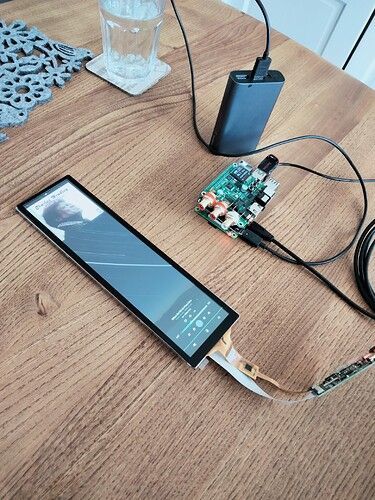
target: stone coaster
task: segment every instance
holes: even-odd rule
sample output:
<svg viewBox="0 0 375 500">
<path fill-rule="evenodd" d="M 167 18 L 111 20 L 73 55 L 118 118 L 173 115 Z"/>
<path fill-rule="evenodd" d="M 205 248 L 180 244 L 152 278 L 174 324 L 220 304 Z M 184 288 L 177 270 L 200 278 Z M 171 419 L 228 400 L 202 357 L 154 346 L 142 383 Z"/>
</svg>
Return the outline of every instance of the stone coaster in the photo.
<svg viewBox="0 0 375 500">
<path fill-rule="evenodd" d="M 122 90 L 132 95 L 140 95 L 157 83 L 161 79 L 169 74 L 171 70 L 171 67 L 163 61 L 156 59 L 154 68 L 146 78 L 124 79 L 116 75 L 107 73 L 105 63 L 105 59 L 103 53 L 87 63 L 86 64 L 86 69 L 116 86 Z"/>
<path fill-rule="evenodd" d="M 36 105 L 45 103 L 52 98 L 51 86 L 55 85 L 61 88 L 72 78 L 72 73 L 80 70 L 83 60 L 90 59 L 95 55 L 89 50 L 70 46 L 51 39 L 34 27 L 28 28 L 24 22 L 19 20 L 13 22 L 8 25 L 0 18 L 0 127 L 10 127 L 20 125 L 27 121 L 29 113 Z M 7 138 L 6 134 L 0 131 L 0 143 Z"/>
</svg>

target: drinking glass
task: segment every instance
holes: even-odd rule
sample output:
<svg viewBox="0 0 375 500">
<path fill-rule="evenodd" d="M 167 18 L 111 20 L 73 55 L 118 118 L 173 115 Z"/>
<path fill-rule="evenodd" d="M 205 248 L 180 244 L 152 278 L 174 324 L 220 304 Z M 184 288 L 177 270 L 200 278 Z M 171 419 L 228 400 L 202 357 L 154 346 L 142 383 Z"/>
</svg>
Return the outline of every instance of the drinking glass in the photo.
<svg viewBox="0 0 375 500">
<path fill-rule="evenodd" d="M 162 24 L 165 5 L 165 0 L 99 0 L 103 48 L 106 70 L 108 74 L 125 80 L 144 79 L 150 74 L 157 61 L 157 52 L 160 32 Z"/>
</svg>

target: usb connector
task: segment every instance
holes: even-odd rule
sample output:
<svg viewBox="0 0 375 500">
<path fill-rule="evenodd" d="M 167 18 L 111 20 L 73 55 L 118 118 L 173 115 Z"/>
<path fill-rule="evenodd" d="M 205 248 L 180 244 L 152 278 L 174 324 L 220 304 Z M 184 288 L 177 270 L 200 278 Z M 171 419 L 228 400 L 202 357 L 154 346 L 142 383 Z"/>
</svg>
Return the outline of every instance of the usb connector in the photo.
<svg viewBox="0 0 375 500">
<path fill-rule="evenodd" d="M 267 77 L 268 73 L 271 63 L 271 58 L 269 57 L 257 57 L 254 67 L 251 74 L 251 80 L 256 81 L 264 80 Z"/>
<path fill-rule="evenodd" d="M 249 228 L 244 229 L 240 235 L 240 237 L 250 245 L 254 247 L 259 247 L 264 248 L 265 246 L 264 242 L 272 242 L 274 238 L 272 234 L 267 231 L 264 227 L 253 221 L 248 227 Z"/>
</svg>

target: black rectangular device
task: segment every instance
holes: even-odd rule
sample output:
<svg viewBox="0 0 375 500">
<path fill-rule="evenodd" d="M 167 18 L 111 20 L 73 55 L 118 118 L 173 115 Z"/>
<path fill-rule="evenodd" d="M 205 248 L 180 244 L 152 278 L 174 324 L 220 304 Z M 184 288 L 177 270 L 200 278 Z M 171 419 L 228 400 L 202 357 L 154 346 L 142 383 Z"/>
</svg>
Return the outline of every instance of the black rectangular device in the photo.
<svg viewBox="0 0 375 500">
<path fill-rule="evenodd" d="M 215 154 L 240 156 L 256 149 L 262 134 L 284 84 L 285 80 L 281 72 L 272 70 L 261 80 L 254 80 L 252 77 L 253 71 L 239 70 L 230 73 L 210 143 L 210 149 Z"/>
<path fill-rule="evenodd" d="M 196 367 L 202 362 L 213 347 L 238 318 L 238 314 L 194 278 L 70 176 L 66 176 L 17 206 L 17 211 L 29 221 L 61 250 L 109 292 L 190 365 Z"/>
</svg>

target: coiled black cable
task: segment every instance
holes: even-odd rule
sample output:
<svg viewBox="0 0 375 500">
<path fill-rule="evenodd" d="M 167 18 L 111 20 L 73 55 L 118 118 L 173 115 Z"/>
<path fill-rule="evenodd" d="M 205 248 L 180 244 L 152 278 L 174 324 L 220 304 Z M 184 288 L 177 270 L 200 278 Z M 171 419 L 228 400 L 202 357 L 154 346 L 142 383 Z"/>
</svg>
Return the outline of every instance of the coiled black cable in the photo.
<svg viewBox="0 0 375 500">
<path fill-rule="evenodd" d="M 375 218 L 364 230 L 359 240 L 355 251 L 354 260 L 354 271 L 358 288 L 363 298 L 370 308 L 375 312 L 375 292 L 370 279 L 370 263 L 372 259 L 375 247 Z"/>
</svg>

